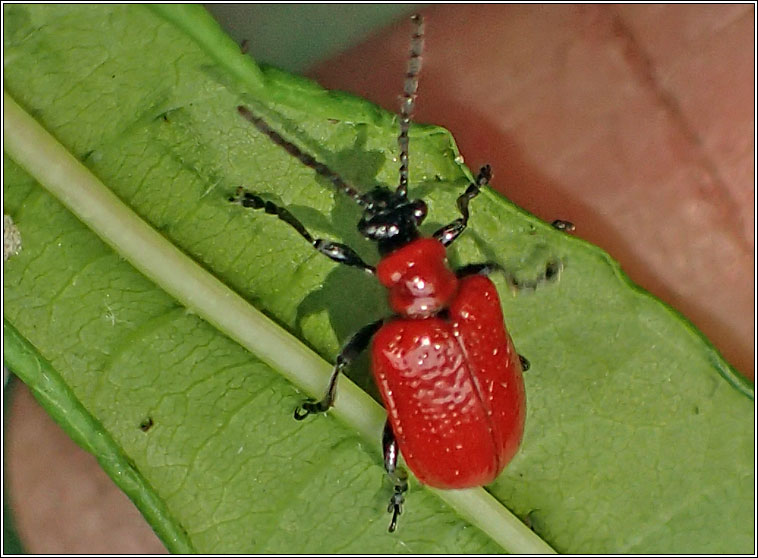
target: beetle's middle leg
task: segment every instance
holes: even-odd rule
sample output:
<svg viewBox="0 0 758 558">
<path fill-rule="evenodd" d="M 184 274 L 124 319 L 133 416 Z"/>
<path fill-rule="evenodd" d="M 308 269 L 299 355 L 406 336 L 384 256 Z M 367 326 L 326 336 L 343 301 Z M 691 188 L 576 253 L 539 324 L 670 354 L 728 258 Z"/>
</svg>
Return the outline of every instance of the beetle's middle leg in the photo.
<svg viewBox="0 0 758 558">
<path fill-rule="evenodd" d="M 336 364 L 330 377 L 325 395 L 321 400 L 317 401 L 310 399 L 303 402 L 294 412 L 294 419 L 302 420 L 311 414 L 325 412 L 332 407 L 336 398 L 336 386 L 340 372 L 355 360 L 368 346 L 372 337 L 383 324 L 384 318 L 365 326 L 355 333 L 343 347 L 336 359 Z"/>
<path fill-rule="evenodd" d="M 456 274 L 459 279 L 472 275 L 489 275 L 494 272 L 498 272 L 502 273 L 506 280 L 509 287 L 514 291 L 525 290 L 535 290 L 539 284 L 546 282 L 550 282 L 558 280 L 563 269 L 563 262 L 558 259 L 551 259 L 545 265 L 544 269 L 535 276 L 528 279 L 518 278 L 515 273 L 504 268 L 496 262 L 489 262 L 474 264 L 469 264 L 455 270 Z"/>
</svg>

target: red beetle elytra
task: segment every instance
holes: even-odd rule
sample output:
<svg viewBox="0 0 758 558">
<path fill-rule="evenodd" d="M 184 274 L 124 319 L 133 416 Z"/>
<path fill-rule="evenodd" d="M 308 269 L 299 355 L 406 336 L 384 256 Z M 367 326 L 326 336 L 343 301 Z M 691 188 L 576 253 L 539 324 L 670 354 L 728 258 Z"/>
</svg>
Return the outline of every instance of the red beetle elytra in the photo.
<svg viewBox="0 0 758 558">
<path fill-rule="evenodd" d="M 391 306 L 398 316 L 384 324 L 375 335 L 372 350 L 373 373 L 389 414 L 389 422 L 406 463 L 422 483 L 439 488 L 450 489 L 485 485 L 492 482 L 517 451 L 522 436 L 525 414 L 525 396 L 520 359 L 505 328 L 497 292 L 491 280 L 481 274 L 465 275 L 460 279 L 448 268 L 443 244 L 434 237 L 416 240 L 385 257 L 377 267 L 378 278 L 390 291 Z"/>
<path fill-rule="evenodd" d="M 310 414 L 327 411 L 334 404 L 338 374 L 371 344 L 373 374 L 388 412 L 383 439 L 384 465 L 395 487 L 388 509 L 393 514 L 389 530 L 394 532 L 407 488 L 407 475 L 397 464 L 399 452 L 421 483 L 445 489 L 480 486 L 492 482 L 516 453 L 523 433 L 525 414 L 525 391 L 521 373 L 529 363 L 516 352 L 505 327 L 496 288 L 487 275 L 500 267 L 493 263 L 474 264 L 452 271 L 446 261 L 446 249 L 466 228 L 469 216 L 468 204 L 492 178 L 489 166 L 485 166 L 456 202 L 462 216 L 435 232 L 431 238 L 421 238 L 418 229 L 428 212 L 425 202 L 407 198 L 408 172 L 408 131 L 420 72 L 424 22 L 418 14 L 412 18 L 415 23 L 401 109 L 399 143 L 401 162 L 399 184 L 394 191 L 382 186 L 361 194 L 333 171 L 284 138 L 259 117 L 241 105 L 238 112 L 282 148 L 329 181 L 364 209 L 357 229 L 366 237 L 376 242 L 382 259 L 376 268 L 365 263 L 349 246 L 314 238 L 289 211 L 241 188 L 229 201 L 254 209 L 262 209 L 288 223 L 320 252 L 338 263 L 356 267 L 376 276 L 389 291 L 389 303 L 395 315 L 363 327 L 341 349 L 323 400 L 307 400 L 294 412 L 298 421 Z"/>
</svg>

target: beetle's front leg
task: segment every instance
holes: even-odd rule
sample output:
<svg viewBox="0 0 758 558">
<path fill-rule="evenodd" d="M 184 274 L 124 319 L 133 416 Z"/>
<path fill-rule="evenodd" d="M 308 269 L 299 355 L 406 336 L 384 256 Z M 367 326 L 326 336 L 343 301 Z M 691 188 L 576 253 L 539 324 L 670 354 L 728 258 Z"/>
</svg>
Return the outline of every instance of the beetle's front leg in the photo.
<svg viewBox="0 0 758 558">
<path fill-rule="evenodd" d="M 265 200 L 259 195 L 239 187 L 233 196 L 228 199 L 229 202 L 238 204 L 246 208 L 257 210 L 262 209 L 267 213 L 275 216 L 292 227 L 318 251 L 337 263 L 360 268 L 369 273 L 373 274 L 375 270 L 373 266 L 366 264 L 354 250 L 346 245 L 325 240 L 314 238 L 297 218 L 285 208 Z"/>
<path fill-rule="evenodd" d="M 469 212 L 468 205 L 470 200 L 477 196 L 480 192 L 482 187 L 488 184 L 492 177 L 491 166 L 485 165 L 480 171 L 476 178 L 475 182 L 471 183 L 463 194 L 458 197 L 457 202 L 457 206 L 462 216 L 449 224 L 441 228 L 434 233 L 433 237 L 441 242 L 444 246 L 448 246 L 464 231 L 467 226 L 469 218 Z"/>
<path fill-rule="evenodd" d="M 351 338 L 344 346 L 337 357 L 337 361 L 330 378 L 325 395 L 320 401 L 306 400 L 294 411 L 294 419 L 302 420 L 311 414 L 325 412 L 332 407 L 336 398 L 336 386 L 340 372 L 355 360 L 368 346 L 373 336 L 383 323 L 385 319 L 381 319 L 362 328 L 356 333 Z"/>
</svg>

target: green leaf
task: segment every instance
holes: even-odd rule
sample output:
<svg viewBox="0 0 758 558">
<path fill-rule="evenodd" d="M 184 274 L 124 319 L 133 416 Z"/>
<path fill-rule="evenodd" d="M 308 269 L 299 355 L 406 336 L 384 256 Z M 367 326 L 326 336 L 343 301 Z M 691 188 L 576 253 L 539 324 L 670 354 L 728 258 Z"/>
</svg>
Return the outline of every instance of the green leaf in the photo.
<svg viewBox="0 0 758 558">
<path fill-rule="evenodd" d="M 395 117 L 361 100 L 252 63 L 199 7 L 35 5 L 4 5 L 5 41 L 5 208 L 20 229 L 24 249 L 5 264 L 6 359 L 77 442 L 92 452 L 143 512 L 171 551 L 285 553 L 382 552 L 465 553 L 547 551 L 537 535 L 563 552 L 751 552 L 753 547 L 753 390 L 681 316 L 631 285 L 606 253 L 545 226 L 489 190 L 473 202 L 471 227 L 450 252 L 453 263 L 497 260 L 526 282 L 544 273 L 547 264 L 562 264 L 561 277 L 532 291 L 512 292 L 499 280 L 504 310 L 516 345 L 533 363 L 525 378 L 529 405 L 523 449 L 488 491 L 431 491 L 414 484 L 397 534 L 386 534 L 389 485 L 383 478 L 379 441 L 383 418 L 379 406 L 350 382 L 341 382 L 338 404 L 330 415 L 296 423 L 291 414 L 305 392 L 319 395 L 330 367 L 290 333 L 330 362 L 351 332 L 388 312 L 381 288 L 359 271 L 339 267 L 315 252 L 285 223 L 225 201 L 241 183 L 287 205 L 314 234 L 351 243 L 370 262 L 377 259 L 372 247 L 355 232 L 358 209 L 238 116 L 234 107 L 243 102 L 265 116 L 271 125 L 362 188 L 396 182 Z M 430 201 L 429 230 L 456 217 L 455 200 L 470 178 L 447 131 L 416 125 L 412 131 L 411 192 Z M 364 359 L 349 376 L 372 392 Z M 506 507 L 530 524 L 533 532 L 510 517 Z"/>
</svg>

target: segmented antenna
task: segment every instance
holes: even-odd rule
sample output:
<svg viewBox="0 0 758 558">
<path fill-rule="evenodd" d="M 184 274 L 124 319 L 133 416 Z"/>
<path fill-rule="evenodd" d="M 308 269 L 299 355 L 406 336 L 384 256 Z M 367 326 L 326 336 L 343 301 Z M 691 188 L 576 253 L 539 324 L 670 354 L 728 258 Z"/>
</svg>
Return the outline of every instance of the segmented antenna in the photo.
<svg viewBox="0 0 758 558">
<path fill-rule="evenodd" d="M 407 193 L 408 177 L 408 155 L 409 141 L 408 134 L 418 86 L 418 78 L 421 70 L 422 62 L 421 56 L 424 44 L 424 24 L 421 14 L 415 14 L 411 18 L 416 28 L 411 40 L 411 46 L 404 85 L 403 98 L 401 103 L 400 122 L 400 133 L 398 137 L 398 143 L 400 150 L 400 175 L 397 193 L 405 197 Z"/>
<path fill-rule="evenodd" d="M 280 146 L 291 155 L 298 159 L 300 162 L 314 170 L 320 175 L 329 180 L 337 190 L 345 194 L 351 198 L 358 204 L 364 208 L 368 205 L 359 192 L 345 182 L 339 175 L 324 164 L 318 161 L 310 155 L 304 152 L 297 146 L 283 138 L 280 134 L 270 127 L 266 121 L 252 113 L 249 109 L 241 105 L 236 108 L 242 116 L 249 121 L 260 131 L 266 135 L 276 144 Z"/>
</svg>

